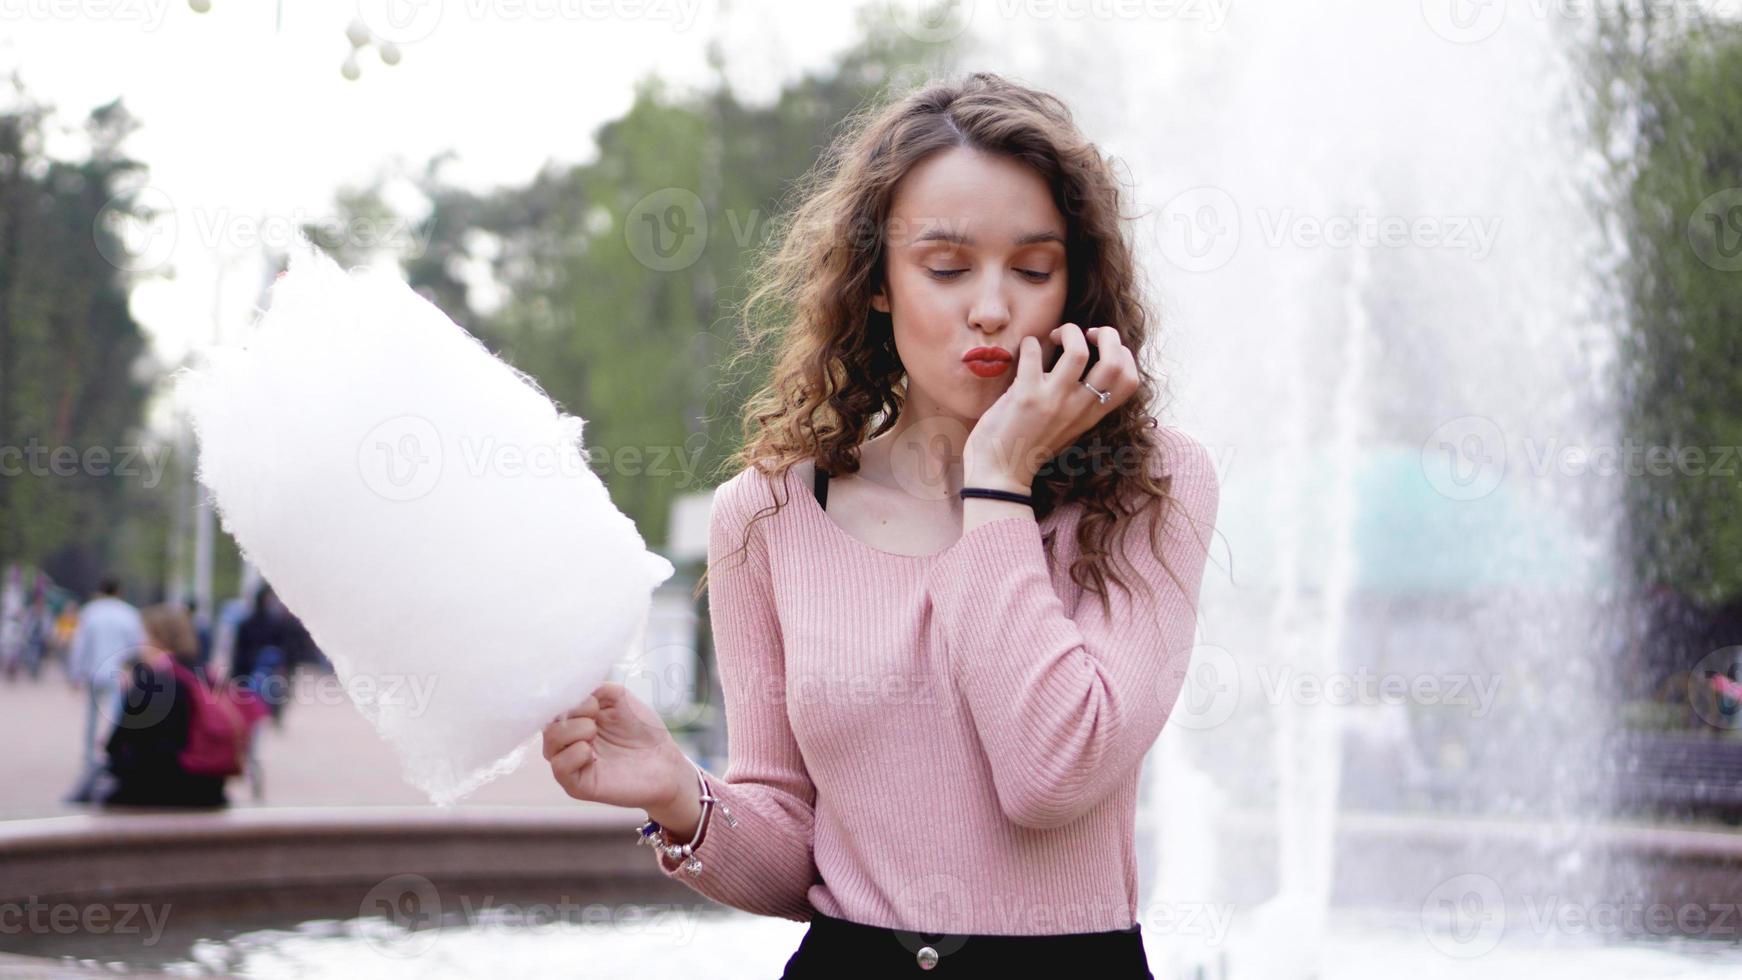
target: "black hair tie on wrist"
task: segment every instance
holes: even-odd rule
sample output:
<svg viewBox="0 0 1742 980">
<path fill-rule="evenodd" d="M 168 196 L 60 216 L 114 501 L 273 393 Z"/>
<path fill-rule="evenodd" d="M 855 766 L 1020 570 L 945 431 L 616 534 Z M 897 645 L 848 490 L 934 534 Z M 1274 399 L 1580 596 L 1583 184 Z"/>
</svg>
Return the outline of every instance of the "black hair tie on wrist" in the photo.
<svg viewBox="0 0 1742 980">
<path fill-rule="evenodd" d="M 973 497 L 1010 501 L 1033 507 L 1033 500 L 1031 495 L 1018 493 L 994 488 L 974 487 L 964 487 L 957 492 L 962 499 Z"/>
</svg>

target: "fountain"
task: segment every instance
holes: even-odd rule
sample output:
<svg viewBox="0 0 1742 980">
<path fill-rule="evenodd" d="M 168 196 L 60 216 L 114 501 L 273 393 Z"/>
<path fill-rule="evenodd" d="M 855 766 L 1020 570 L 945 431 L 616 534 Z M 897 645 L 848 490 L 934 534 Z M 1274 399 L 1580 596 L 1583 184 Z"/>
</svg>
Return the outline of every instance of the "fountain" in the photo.
<svg viewBox="0 0 1742 980">
<path fill-rule="evenodd" d="M 1142 214 L 1140 248 L 1162 306 L 1163 369 L 1174 385 L 1173 417 L 1204 441 L 1221 465 L 1222 510 L 1201 606 L 1202 645 L 1161 748 L 1149 758 L 1142 825 L 1148 935 L 1157 977 L 1300 978 L 1472 967 L 1487 976 L 1543 971 L 1540 949 L 1555 946 L 1567 967 L 1609 971 L 1662 950 L 1588 951 L 1587 946 L 1665 939 L 1665 931 L 1626 925 L 1580 928 L 1574 920 L 1622 905 L 1720 904 L 1742 888 L 1742 860 L 1735 836 L 1652 832 L 1603 820 L 1605 747 L 1616 717 L 1606 686 L 1627 611 L 1615 541 L 1620 478 L 1577 466 L 1578 454 L 1620 445 L 1614 390 L 1617 246 L 1605 241 L 1598 165 L 1583 141 L 1580 81 L 1570 54 L 1607 12 L 1588 5 L 1258 1 L 1207 18 L 1192 3 L 1034 44 L 1033 24 L 996 24 L 983 49 L 1015 52 L 1005 70 L 1064 95 L 1086 130 L 1129 166 Z M 1182 910 L 1234 910 L 1226 936 L 1187 925 Z M 1680 891 L 1645 888 L 1653 861 L 1684 868 Z"/>
<path fill-rule="evenodd" d="M 1090 16 L 1001 18 L 981 4 L 961 64 L 999 70 L 1061 93 L 1087 132 L 1129 167 L 1140 254 L 1160 302 L 1160 368 L 1172 385 L 1171 417 L 1203 441 L 1219 464 L 1223 504 L 1201 604 L 1202 639 L 1174 718 L 1147 763 L 1139 818 L 1142 924 L 1156 977 L 1231 980 L 1255 977 L 1733 975 L 1742 963 L 1732 922 L 1726 944 L 1694 941 L 1631 914 L 1642 909 L 1718 908 L 1742 893 L 1742 849 L 1735 834 L 1635 826 L 1607 814 L 1608 674 L 1630 610 L 1617 563 L 1618 479 L 1568 461 L 1619 441 L 1614 390 L 1617 246 L 1604 239 L 1597 162 L 1583 144 L 1580 85 L 1567 52 L 1590 30 L 1591 4 L 1206 0 L 1131 6 L 1080 4 Z M 525 876 L 584 880 L 592 868 L 631 878 L 613 823 L 498 815 L 464 834 L 469 860 L 442 849 L 460 893 L 486 876 L 478 834 L 522 838 Z M 797 924 L 730 916 L 706 920 L 686 961 L 668 943 L 642 950 L 677 976 L 693 961 L 720 975 L 782 961 L 803 931 Z M 447 960 L 501 972 L 558 961 L 595 939 L 553 938 L 538 952 L 471 941 L 475 927 L 444 938 Z M 270 935 L 256 946 L 337 948 L 347 975 L 401 971 L 409 962 L 368 958 L 383 940 L 353 933 Z M 350 904 L 387 871 L 428 862 L 402 851 L 342 876 L 330 860 L 279 875 L 342 889 Z M 584 842 L 557 866 L 530 856 L 564 838 Z M 292 834 L 241 822 L 238 841 Z M 623 893 L 675 899 L 678 893 L 625 885 Z M 377 829 L 350 826 L 347 838 L 384 838 Z"/>
</svg>

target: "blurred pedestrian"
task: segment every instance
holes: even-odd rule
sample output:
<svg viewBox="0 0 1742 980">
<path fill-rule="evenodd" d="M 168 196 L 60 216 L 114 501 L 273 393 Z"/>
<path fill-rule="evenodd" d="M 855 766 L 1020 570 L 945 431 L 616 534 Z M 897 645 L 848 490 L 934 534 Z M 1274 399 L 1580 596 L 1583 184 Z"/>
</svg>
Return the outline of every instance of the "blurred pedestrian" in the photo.
<svg viewBox="0 0 1742 980">
<path fill-rule="evenodd" d="M 298 666 L 313 661 L 313 642 L 307 630 L 278 597 L 270 585 L 264 584 L 256 591 L 253 611 L 238 627 L 230 669 L 230 677 L 240 682 L 267 703 L 271 710 L 275 726 L 282 726 L 282 716 Z"/>
<path fill-rule="evenodd" d="M 81 774 L 68 802 L 92 802 L 96 782 L 105 771 L 101 748 L 119 711 L 123 670 L 147 643 L 143 621 L 137 609 L 120 597 L 123 588 L 117 579 L 107 575 L 99 581 L 98 594 L 79 610 L 68 662 L 68 683 L 87 692 L 86 722 L 80 751 Z"/>
<path fill-rule="evenodd" d="M 0 674 L 8 681 L 13 680 L 24 655 L 27 632 L 27 607 L 22 567 L 14 563 L 6 568 L 3 582 L 0 582 Z"/>
<path fill-rule="evenodd" d="M 117 787 L 101 802 L 113 806 L 226 807 L 225 783 L 229 776 L 240 773 L 254 721 L 264 713 L 263 706 L 253 711 L 228 697 L 228 691 L 213 685 L 209 674 L 198 666 L 199 646 L 193 623 L 181 604 L 165 603 L 148 607 L 142 614 L 149 642 L 132 665 L 121 715 L 107 743 L 108 765 Z M 231 717 L 205 717 L 206 712 L 222 712 L 233 710 Z"/>
<path fill-rule="evenodd" d="M 191 598 L 185 601 L 186 610 L 194 629 L 198 648 L 197 665 L 203 669 L 209 667 L 212 659 L 212 631 L 209 624 L 199 615 L 197 602 Z"/>
</svg>

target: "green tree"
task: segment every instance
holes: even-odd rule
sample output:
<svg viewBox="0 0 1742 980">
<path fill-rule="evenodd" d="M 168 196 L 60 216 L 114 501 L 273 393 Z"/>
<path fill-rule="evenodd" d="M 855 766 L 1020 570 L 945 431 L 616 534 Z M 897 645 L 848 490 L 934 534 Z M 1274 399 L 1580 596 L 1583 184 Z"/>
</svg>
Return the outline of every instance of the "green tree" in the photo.
<svg viewBox="0 0 1742 980">
<path fill-rule="evenodd" d="M 768 105 L 745 103 L 727 85 L 721 52 L 709 52 L 716 81 L 700 92 L 680 92 L 653 76 L 640 81 L 628 111 L 596 131 L 597 156 L 579 165 L 547 168 L 526 185 L 479 196 L 444 184 L 440 157 L 412 178 L 431 204 L 427 249 L 402 259 L 410 283 L 504 358 L 533 377 L 564 410 L 587 418 L 584 441 L 617 506 L 633 518 L 651 544 L 665 540 L 670 503 L 680 493 L 706 490 L 740 442 L 739 409 L 768 365 L 748 361 L 727 372 L 724 361 L 739 345 L 735 303 L 743 300 L 750 265 L 778 228 L 792 183 L 813 165 L 842 119 L 883 93 L 905 73 L 948 70 L 949 48 L 913 41 L 867 11 L 863 39 L 828 72 L 795 79 Z M 453 270 L 488 242 L 491 274 L 507 297 L 498 309 L 476 310 Z M 384 215 L 378 184 L 340 199 L 338 209 L 346 218 Z M 344 242 L 325 242 L 335 255 L 355 263 L 363 256 Z"/>
<path fill-rule="evenodd" d="M 9 109 L 0 112 L 0 452 L 0 563 L 19 561 L 43 567 L 56 579 L 83 588 L 113 559 L 113 533 L 136 498 L 152 496 L 142 472 L 122 473 L 123 455 L 140 443 L 138 428 L 148 388 L 145 338 L 128 310 L 129 275 L 109 259 L 127 254 L 117 222 L 149 217 L 137 192 L 145 167 L 125 154 L 121 145 L 139 125 L 118 100 L 92 110 L 84 125 L 90 148 L 88 159 L 68 161 L 49 158 L 43 153 L 43 134 L 54 112 L 29 98 L 14 76 Z"/>
<path fill-rule="evenodd" d="M 1742 442 L 1742 125 L 1742 31 L 1733 23 L 1709 17 L 1652 18 L 1646 10 L 1610 20 L 1591 59 L 1597 75 L 1599 145 L 1612 148 L 1628 254 L 1624 283 L 1628 320 L 1622 336 L 1625 430 L 1637 443 L 1681 454 L 1687 469 L 1633 475 L 1626 486 L 1629 547 L 1638 579 L 1646 585 L 1667 585 L 1708 608 L 1742 599 L 1742 478 L 1735 455 Z"/>
</svg>

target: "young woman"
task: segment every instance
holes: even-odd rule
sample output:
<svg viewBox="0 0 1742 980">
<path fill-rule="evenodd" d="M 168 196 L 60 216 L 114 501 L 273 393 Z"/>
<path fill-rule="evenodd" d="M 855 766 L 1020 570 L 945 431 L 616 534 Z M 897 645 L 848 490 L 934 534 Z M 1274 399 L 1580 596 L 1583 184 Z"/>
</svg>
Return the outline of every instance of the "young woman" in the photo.
<svg viewBox="0 0 1742 980">
<path fill-rule="evenodd" d="M 724 778 L 690 762 L 646 704 L 610 682 L 545 730 L 544 750 L 556 780 L 572 797 L 646 809 L 661 870 L 721 904 L 811 923 L 786 977 L 837 976 L 847 965 L 888 977 L 943 967 L 957 977 L 1069 966 L 1107 977 L 1149 977 L 1140 935 L 1133 825 L 1140 764 L 1172 711 L 1191 655 L 1197 598 L 1220 488 L 1203 446 L 1147 414 L 1156 386 L 1137 357 L 1149 328 L 1109 166 L 1057 99 L 984 72 L 915 93 L 867 116 L 830 150 L 745 310 L 751 322 L 764 299 L 786 314 L 773 378 L 747 409 L 743 468 L 715 492 L 705 581 L 730 740 Z"/>
</svg>

